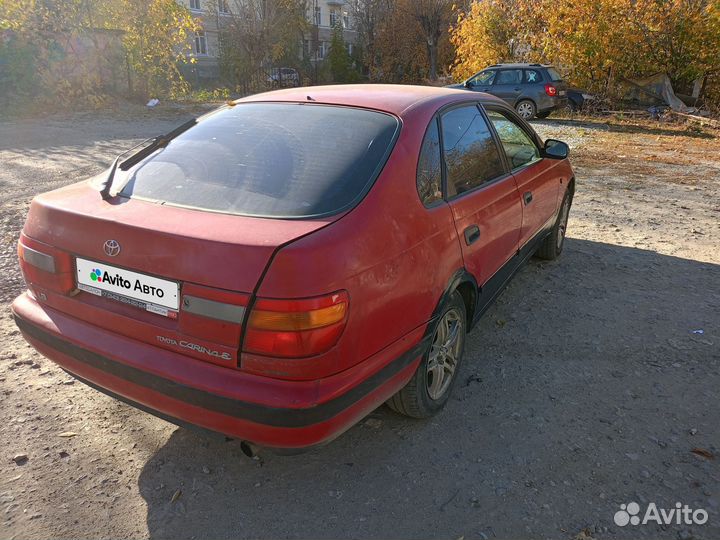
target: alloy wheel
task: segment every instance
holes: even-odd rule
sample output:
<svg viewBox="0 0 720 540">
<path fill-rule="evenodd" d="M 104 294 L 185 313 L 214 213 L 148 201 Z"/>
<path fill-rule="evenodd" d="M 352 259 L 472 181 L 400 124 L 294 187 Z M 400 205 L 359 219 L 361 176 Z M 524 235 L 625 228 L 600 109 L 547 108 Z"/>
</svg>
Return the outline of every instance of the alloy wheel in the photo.
<svg viewBox="0 0 720 540">
<path fill-rule="evenodd" d="M 450 309 L 441 319 L 435 332 L 427 363 L 426 381 L 428 394 L 431 399 L 438 400 L 445 394 L 450 386 L 462 351 L 463 329 L 464 321 L 461 313 L 456 309 Z"/>
<path fill-rule="evenodd" d="M 557 245 L 558 251 L 562 248 L 564 241 L 566 233 L 569 214 L 570 203 L 570 199 L 566 197 L 561 210 L 560 218 L 558 226 Z"/>
</svg>

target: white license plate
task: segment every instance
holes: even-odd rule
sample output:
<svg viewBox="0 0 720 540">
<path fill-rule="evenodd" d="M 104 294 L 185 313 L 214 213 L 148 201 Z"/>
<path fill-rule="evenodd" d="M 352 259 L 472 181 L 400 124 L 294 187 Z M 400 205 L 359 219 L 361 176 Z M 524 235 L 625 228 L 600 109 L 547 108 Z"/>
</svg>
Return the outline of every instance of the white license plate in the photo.
<svg viewBox="0 0 720 540">
<path fill-rule="evenodd" d="M 566 95 L 566 91 L 562 90 L 559 93 L 560 96 L 564 96 Z"/>
<path fill-rule="evenodd" d="M 98 296 L 103 296 L 153 312 L 168 316 L 174 316 L 168 310 L 179 310 L 179 285 L 175 282 L 112 266 L 107 264 L 76 258 L 76 267 L 78 288 L 82 290 Z"/>
</svg>

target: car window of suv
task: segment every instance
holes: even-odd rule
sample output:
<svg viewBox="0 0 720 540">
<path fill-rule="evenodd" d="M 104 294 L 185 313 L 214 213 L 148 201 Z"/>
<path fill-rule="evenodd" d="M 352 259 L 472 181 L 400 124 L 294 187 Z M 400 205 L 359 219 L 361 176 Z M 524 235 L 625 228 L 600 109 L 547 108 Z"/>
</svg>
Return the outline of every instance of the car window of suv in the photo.
<svg viewBox="0 0 720 540">
<path fill-rule="evenodd" d="M 525 166 L 534 162 L 540 159 L 540 151 L 530 137 L 523 129 L 507 116 L 497 111 L 491 110 L 487 110 L 487 115 L 495 128 L 501 141 L 503 148 L 511 163 L 513 169 Z"/>
<path fill-rule="evenodd" d="M 438 201 L 442 200 L 442 187 L 441 156 L 439 132 L 436 118 L 435 117 L 428 127 L 422 145 L 418 163 L 416 184 L 418 193 L 421 200 L 426 207 L 431 206 Z"/>
<path fill-rule="evenodd" d="M 535 70 L 527 69 L 529 70 L 525 70 L 525 83 L 538 83 L 542 81 L 542 77 L 539 71 Z"/>
<path fill-rule="evenodd" d="M 495 79 L 495 85 L 510 84 L 519 84 L 522 82 L 523 74 L 523 70 L 519 69 L 514 69 L 512 70 L 504 70 L 500 71 Z"/>
<path fill-rule="evenodd" d="M 468 81 L 474 86 L 491 85 L 493 81 L 497 72 L 493 70 L 488 71 L 484 71 L 476 75 Z"/>
<path fill-rule="evenodd" d="M 441 119 L 442 129 L 443 151 L 446 167 L 448 196 L 459 195 L 500 176 L 505 172 L 501 157 L 488 125 L 476 105 L 468 105 L 452 109 L 443 115 Z"/>
<path fill-rule="evenodd" d="M 562 77 L 554 68 L 550 67 L 546 69 L 551 81 L 556 82 L 563 81 Z"/>
</svg>

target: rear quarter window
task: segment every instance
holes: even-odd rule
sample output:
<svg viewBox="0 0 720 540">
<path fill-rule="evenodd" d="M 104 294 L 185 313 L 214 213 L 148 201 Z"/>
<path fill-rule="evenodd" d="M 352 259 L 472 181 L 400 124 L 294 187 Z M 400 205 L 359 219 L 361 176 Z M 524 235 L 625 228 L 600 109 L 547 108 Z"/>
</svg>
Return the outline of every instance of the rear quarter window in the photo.
<svg viewBox="0 0 720 540">
<path fill-rule="evenodd" d="M 547 73 L 550 78 L 551 81 L 556 82 L 561 81 L 563 80 L 561 75 L 553 68 L 547 68 Z"/>
<path fill-rule="evenodd" d="M 149 157 L 129 171 L 130 180 L 120 194 L 169 204 L 250 216 L 299 218 L 329 215 L 350 208 L 363 197 L 381 170 L 391 150 L 400 126 L 398 120 L 390 114 L 348 107 L 307 104 L 272 103 L 238 104 L 212 114 L 175 139 L 164 149 Z"/>
</svg>

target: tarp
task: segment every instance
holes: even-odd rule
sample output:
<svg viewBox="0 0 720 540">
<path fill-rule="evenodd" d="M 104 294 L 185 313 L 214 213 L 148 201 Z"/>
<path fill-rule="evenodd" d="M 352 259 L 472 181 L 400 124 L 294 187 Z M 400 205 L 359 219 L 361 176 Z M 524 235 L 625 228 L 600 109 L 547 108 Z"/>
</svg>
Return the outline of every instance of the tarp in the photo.
<svg viewBox="0 0 720 540">
<path fill-rule="evenodd" d="M 649 77 L 641 79 L 625 80 L 628 85 L 628 90 L 625 94 L 625 99 L 631 100 L 643 104 L 654 104 L 663 103 L 669 106 L 672 110 L 685 113 L 694 113 L 697 109 L 686 105 L 676 96 L 669 78 L 666 73 L 660 73 Z"/>
</svg>

